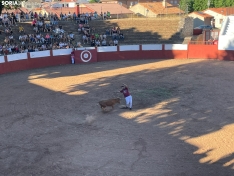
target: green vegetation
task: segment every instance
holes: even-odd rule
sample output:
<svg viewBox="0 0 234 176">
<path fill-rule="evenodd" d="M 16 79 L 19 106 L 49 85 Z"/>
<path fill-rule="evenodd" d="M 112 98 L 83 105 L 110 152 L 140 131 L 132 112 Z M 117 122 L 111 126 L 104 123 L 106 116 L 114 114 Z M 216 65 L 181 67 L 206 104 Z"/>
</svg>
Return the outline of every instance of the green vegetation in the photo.
<svg viewBox="0 0 234 176">
<path fill-rule="evenodd" d="M 180 8 L 184 11 L 189 13 L 195 11 L 201 11 L 207 9 L 208 7 L 212 8 L 227 7 L 234 7 L 234 0 L 181 0 L 180 3 Z"/>
</svg>

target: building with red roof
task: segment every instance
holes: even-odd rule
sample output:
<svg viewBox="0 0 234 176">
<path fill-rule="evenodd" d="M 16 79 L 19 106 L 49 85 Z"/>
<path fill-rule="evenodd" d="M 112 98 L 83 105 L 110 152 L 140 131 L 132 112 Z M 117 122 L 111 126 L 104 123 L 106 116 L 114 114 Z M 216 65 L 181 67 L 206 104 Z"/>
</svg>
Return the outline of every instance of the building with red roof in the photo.
<svg viewBox="0 0 234 176">
<path fill-rule="evenodd" d="M 210 8 L 203 11 L 193 12 L 189 14 L 189 16 L 194 18 L 194 27 L 196 27 L 202 25 L 212 25 L 212 21 L 213 22 L 215 27 L 220 28 L 224 20 L 227 16 L 232 15 L 234 14 L 234 7 L 223 7 L 219 8 Z"/>
<path fill-rule="evenodd" d="M 174 14 L 178 15 L 183 13 L 185 12 L 178 7 L 179 6 L 174 6 L 174 5 L 169 3 L 165 3 L 165 4 L 161 2 L 147 2 L 145 3 L 141 3 L 137 4 L 130 8 L 134 13 L 149 17 L 157 17 L 159 15 L 170 15 Z"/>
</svg>

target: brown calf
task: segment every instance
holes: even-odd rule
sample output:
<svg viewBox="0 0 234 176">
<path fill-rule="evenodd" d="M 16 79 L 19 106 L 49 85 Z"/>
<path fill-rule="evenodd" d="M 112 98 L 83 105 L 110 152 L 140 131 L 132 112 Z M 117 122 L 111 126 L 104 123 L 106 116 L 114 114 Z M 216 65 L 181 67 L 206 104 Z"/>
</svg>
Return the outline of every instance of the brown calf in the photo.
<svg viewBox="0 0 234 176">
<path fill-rule="evenodd" d="M 120 98 L 114 98 L 116 99 L 103 100 L 99 102 L 99 104 L 104 111 L 107 106 L 111 106 L 113 110 L 114 105 L 117 103 L 121 104 L 120 103 Z"/>
</svg>

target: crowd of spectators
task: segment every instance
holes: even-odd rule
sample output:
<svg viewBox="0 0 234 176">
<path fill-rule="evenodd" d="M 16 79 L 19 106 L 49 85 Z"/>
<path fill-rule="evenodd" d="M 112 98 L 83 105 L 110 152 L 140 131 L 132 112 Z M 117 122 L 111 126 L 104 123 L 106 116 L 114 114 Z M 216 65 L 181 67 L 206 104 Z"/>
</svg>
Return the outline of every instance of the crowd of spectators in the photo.
<svg viewBox="0 0 234 176">
<path fill-rule="evenodd" d="M 86 14 L 82 14 L 77 22 L 78 24 L 78 31 L 82 36 L 82 40 L 83 44 L 90 44 L 90 46 L 96 46 L 94 47 L 105 46 L 116 46 L 119 44 L 119 40 L 125 39 L 124 38 L 124 36 L 119 27 L 114 27 L 110 29 L 105 29 L 107 30 L 102 32 L 104 33 L 97 33 L 95 27 L 90 27 L 88 22 L 93 18 L 92 13 L 90 17 L 86 12 Z M 107 17 L 107 13 L 104 13 L 104 19 L 108 18 Z M 108 41 L 107 42 L 107 37 L 111 35 L 111 39 Z M 103 15 L 102 13 L 101 16 Z"/>
<path fill-rule="evenodd" d="M 84 45 L 97 46 L 116 46 L 119 44 L 119 40 L 124 39 L 123 33 L 121 31 L 119 27 L 114 27 L 105 31 L 99 34 L 95 29 L 95 26 L 91 27 L 89 25 L 89 21 L 98 18 L 98 13 L 85 13 L 77 15 L 75 13 L 71 14 L 72 13 L 64 14 L 62 13 L 58 16 L 52 13 L 50 14 L 45 14 L 34 12 L 26 13 L 20 12 L 22 13 L 5 13 L 0 16 L 0 23 L 1 27 L 0 34 L 5 34 L 5 39 L 0 45 L 0 54 L 2 55 L 39 51 L 54 49 L 56 49 L 82 47 L 82 42 Z M 62 25 L 58 24 L 60 20 L 68 20 L 75 21 L 78 25 L 78 31 L 82 37 L 80 42 L 75 43 L 75 34 L 71 31 L 65 31 Z M 24 21 L 31 21 L 31 25 L 33 33 L 26 31 L 20 22 Z M 110 18 L 110 13 L 105 11 L 103 15 L 101 12 L 100 16 L 103 20 Z M 12 30 L 12 28 L 17 28 L 17 35 L 14 34 L 15 30 Z M 109 42 L 107 39 L 108 36 L 111 36 Z"/>
</svg>

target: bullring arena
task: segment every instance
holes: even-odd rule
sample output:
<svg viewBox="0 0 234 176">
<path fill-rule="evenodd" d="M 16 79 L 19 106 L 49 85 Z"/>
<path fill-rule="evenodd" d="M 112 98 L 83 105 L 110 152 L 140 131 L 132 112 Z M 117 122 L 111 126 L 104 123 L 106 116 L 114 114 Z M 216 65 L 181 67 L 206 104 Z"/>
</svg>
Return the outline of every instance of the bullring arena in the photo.
<svg viewBox="0 0 234 176">
<path fill-rule="evenodd" d="M 63 56 L 60 51 L 38 52 L 18 56 L 12 55 L 2 57 L 0 65 L 1 72 L 0 81 L 1 103 L 0 120 L 0 175 L 15 175 L 19 176 L 32 175 L 81 176 L 79 175 L 96 176 L 191 176 L 197 175 L 202 176 L 212 175 L 223 176 L 234 175 L 234 155 L 233 125 L 234 103 L 233 97 L 234 91 L 234 63 L 217 59 L 232 59 L 227 51 L 218 51 L 217 46 L 209 46 L 210 55 L 204 46 L 197 46 L 197 50 L 204 50 L 204 52 L 195 52 L 195 47 L 190 53 L 189 48 L 196 46 L 180 45 L 145 45 L 129 47 L 134 51 L 130 51 L 128 46 L 109 47 L 96 49 L 90 48 L 75 51 L 76 65 L 70 64 L 70 51 L 63 51 Z M 96 104 L 101 100 L 117 97 L 121 97 L 121 104 L 125 103 L 122 95 L 117 92 L 123 82 L 127 84 L 133 97 L 133 110 L 121 109 L 116 104 L 113 110 L 109 109 L 105 112 Z M 200 59 L 204 57 L 213 58 L 212 60 Z M 86 62 L 82 64 L 82 58 Z"/>
</svg>

